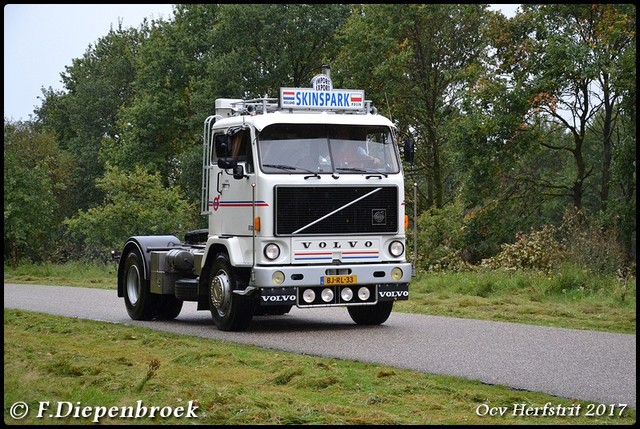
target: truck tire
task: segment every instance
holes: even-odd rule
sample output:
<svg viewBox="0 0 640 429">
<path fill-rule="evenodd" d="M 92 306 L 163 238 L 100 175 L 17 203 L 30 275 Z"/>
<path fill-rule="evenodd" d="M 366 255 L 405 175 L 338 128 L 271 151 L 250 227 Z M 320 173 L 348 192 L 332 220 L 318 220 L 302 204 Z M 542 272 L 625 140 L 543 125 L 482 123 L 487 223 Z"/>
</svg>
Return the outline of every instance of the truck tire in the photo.
<svg viewBox="0 0 640 429">
<path fill-rule="evenodd" d="M 161 320 L 171 320 L 176 318 L 180 313 L 183 306 L 183 301 L 178 299 L 172 295 L 158 295 L 159 301 L 157 305 L 157 310 L 156 319 Z"/>
<path fill-rule="evenodd" d="M 381 301 L 374 305 L 360 306 L 351 306 L 347 307 L 350 316 L 354 322 L 360 325 L 378 325 L 384 323 L 390 315 L 393 307 L 393 301 Z"/>
<path fill-rule="evenodd" d="M 144 263 L 140 254 L 136 249 L 132 249 L 126 256 L 123 277 L 125 306 L 130 317 L 134 320 L 151 320 L 156 317 L 158 308 L 158 296 L 151 294 L 149 281 L 144 279 L 143 275 L 144 269 Z"/>
<path fill-rule="evenodd" d="M 242 279 L 237 270 L 232 267 L 226 254 L 218 254 L 211 267 L 209 278 L 209 304 L 212 317 L 218 329 L 224 331 L 243 331 L 247 329 L 253 317 L 255 305 L 255 300 L 251 297 L 244 296 L 233 293 L 232 291 L 238 289 L 243 289 L 246 285 L 248 279 Z"/>
</svg>

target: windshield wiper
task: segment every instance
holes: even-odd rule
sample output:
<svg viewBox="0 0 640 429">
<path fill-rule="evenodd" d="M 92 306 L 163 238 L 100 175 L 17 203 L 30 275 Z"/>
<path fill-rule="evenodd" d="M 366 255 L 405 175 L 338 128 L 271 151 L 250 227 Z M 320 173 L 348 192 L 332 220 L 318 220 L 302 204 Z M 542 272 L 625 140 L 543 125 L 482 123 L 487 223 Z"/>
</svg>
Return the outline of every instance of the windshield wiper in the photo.
<svg viewBox="0 0 640 429">
<path fill-rule="evenodd" d="M 378 174 L 382 175 L 386 178 L 389 175 L 385 172 L 380 172 L 382 171 L 363 169 L 359 168 L 347 167 L 338 167 L 334 170 L 345 171 L 357 172 L 361 173 Z"/>
<path fill-rule="evenodd" d="M 298 168 L 296 167 L 287 165 L 279 164 L 263 164 L 263 167 L 275 168 L 278 169 L 291 170 L 295 170 Z"/>
<path fill-rule="evenodd" d="M 310 177 L 314 177 L 321 178 L 321 176 L 316 172 L 303 168 L 300 167 L 281 164 L 263 164 L 263 167 L 274 168 L 284 170 L 297 170 L 306 172 L 312 175 L 310 176 L 305 176 L 305 180 L 306 179 Z"/>
</svg>

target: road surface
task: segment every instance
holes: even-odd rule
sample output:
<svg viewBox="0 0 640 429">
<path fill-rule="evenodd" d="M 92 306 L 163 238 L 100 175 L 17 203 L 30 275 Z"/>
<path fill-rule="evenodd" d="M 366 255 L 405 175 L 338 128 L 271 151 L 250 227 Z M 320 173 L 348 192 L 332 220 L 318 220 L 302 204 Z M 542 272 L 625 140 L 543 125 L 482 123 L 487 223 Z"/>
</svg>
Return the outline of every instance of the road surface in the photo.
<svg viewBox="0 0 640 429">
<path fill-rule="evenodd" d="M 223 332 L 217 330 L 208 311 L 196 311 L 195 303 L 187 302 L 177 319 L 170 321 L 135 321 L 129 318 L 122 298 L 118 298 L 114 290 L 71 287 L 4 284 L 4 307 L 78 318 L 112 322 L 138 326 L 175 333 L 252 345 L 302 354 L 377 363 L 426 373 L 457 376 L 490 384 L 607 404 L 626 404 L 635 409 L 636 397 L 636 335 L 595 332 L 507 323 L 401 313 L 393 312 L 387 322 L 379 326 L 360 326 L 353 323 L 345 308 L 299 309 L 294 307 L 287 315 L 255 317 L 247 332 Z"/>
</svg>

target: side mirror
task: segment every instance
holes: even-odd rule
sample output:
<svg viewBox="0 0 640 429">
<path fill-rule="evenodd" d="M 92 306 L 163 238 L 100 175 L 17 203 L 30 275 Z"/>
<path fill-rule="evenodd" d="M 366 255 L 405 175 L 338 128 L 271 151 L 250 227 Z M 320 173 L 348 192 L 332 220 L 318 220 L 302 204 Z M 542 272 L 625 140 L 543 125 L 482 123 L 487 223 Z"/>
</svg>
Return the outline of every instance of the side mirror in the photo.
<svg viewBox="0 0 640 429">
<path fill-rule="evenodd" d="M 230 158 L 225 157 L 221 158 L 218 158 L 217 163 L 218 167 L 222 169 L 234 169 L 237 165 L 237 160 L 233 158 Z"/>
<path fill-rule="evenodd" d="M 413 138 L 409 137 L 404 142 L 404 158 L 407 163 L 413 163 L 414 161 L 415 149 L 415 144 Z"/>
<path fill-rule="evenodd" d="M 234 179 L 242 179 L 245 177 L 244 170 L 242 165 L 236 165 L 233 169 L 233 175 Z"/>
<path fill-rule="evenodd" d="M 214 138 L 215 153 L 218 158 L 228 157 L 230 153 L 230 146 L 231 142 L 229 136 L 225 134 L 217 134 Z"/>
</svg>

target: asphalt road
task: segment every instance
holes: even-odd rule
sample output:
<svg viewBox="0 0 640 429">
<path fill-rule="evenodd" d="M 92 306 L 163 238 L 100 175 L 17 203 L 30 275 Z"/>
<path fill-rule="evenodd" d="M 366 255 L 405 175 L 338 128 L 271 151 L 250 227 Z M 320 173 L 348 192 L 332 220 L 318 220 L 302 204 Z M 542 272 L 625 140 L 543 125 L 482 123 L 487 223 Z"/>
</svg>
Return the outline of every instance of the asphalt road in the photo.
<svg viewBox="0 0 640 429">
<path fill-rule="evenodd" d="M 606 333 L 498 322 L 399 313 L 393 312 L 385 324 L 371 327 L 354 325 L 345 308 L 300 309 L 294 307 L 288 315 L 255 317 L 248 331 L 239 333 L 217 331 L 208 311 L 196 311 L 195 303 L 186 302 L 179 317 L 172 321 L 139 322 L 128 318 L 123 299 L 116 297 L 116 291 L 73 287 L 4 284 L 4 307 L 40 312 L 70 317 L 127 324 L 165 331 L 258 346 L 302 354 L 383 364 L 427 373 L 457 376 L 490 384 L 607 404 L 624 404 L 636 408 L 636 335 Z"/>
</svg>

